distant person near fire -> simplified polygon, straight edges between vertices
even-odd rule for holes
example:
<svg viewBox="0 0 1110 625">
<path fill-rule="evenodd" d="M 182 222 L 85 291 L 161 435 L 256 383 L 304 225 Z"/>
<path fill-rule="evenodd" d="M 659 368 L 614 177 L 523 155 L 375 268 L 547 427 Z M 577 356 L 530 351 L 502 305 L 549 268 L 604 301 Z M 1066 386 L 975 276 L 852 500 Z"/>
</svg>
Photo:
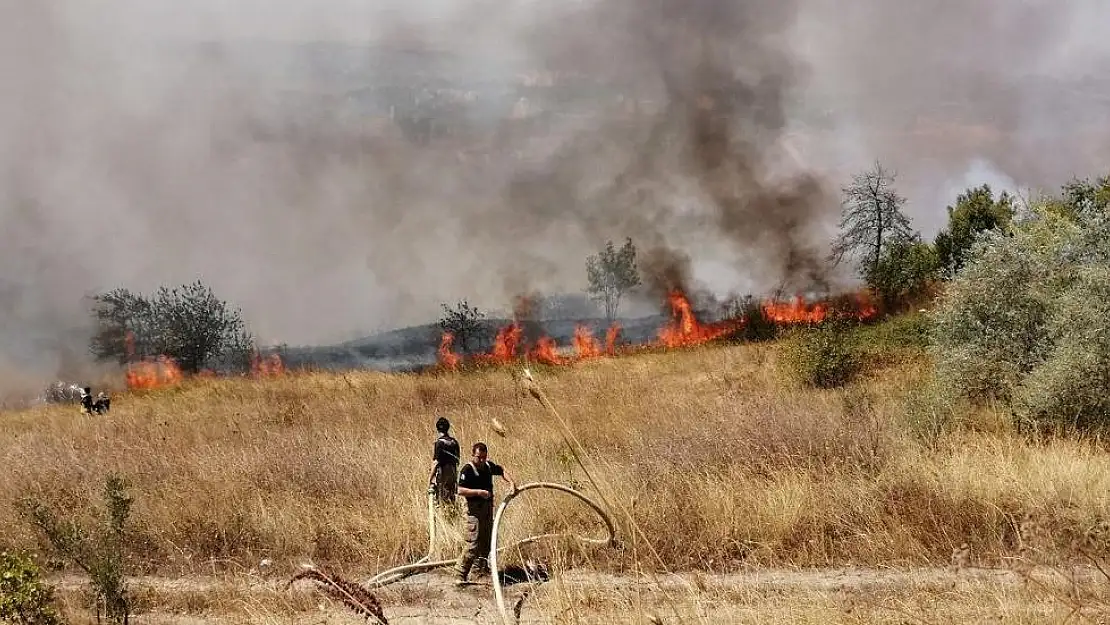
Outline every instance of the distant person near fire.
<svg viewBox="0 0 1110 625">
<path fill-rule="evenodd" d="M 81 396 L 80 400 L 81 406 L 81 411 L 86 414 L 103 414 L 109 411 L 110 407 L 110 397 L 102 391 L 94 398 L 91 391 L 91 387 L 85 387 L 81 389 Z"/>
<path fill-rule="evenodd" d="M 491 546 L 494 507 L 493 476 L 500 476 L 509 483 L 512 493 L 517 490 L 516 484 L 502 466 L 488 460 L 488 449 L 486 443 L 478 441 L 472 445 L 472 460 L 463 466 L 458 479 L 458 494 L 465 497 L 467 505 L 466 530 L 465 534 L 466 544 L 456 563 L 457 584 L 461 585 L 466 583 L 472 567 L 477 563 L 481 572 L 489 573 L 488 558 Z"/>
<path fill-rule="evenodd" d="M 449 434 L 450 424 L 449 420 L 442 416 L 437 419 L 435 426 L 439 434 L 434 444 L 433 453 L 433 465 L 429 479 L 429 490 L 435 493 L 437 503 L 446 506 L 454 505 L 456 499 L 457 475 L 461 452 L 459 442 Z"/>
</svg>

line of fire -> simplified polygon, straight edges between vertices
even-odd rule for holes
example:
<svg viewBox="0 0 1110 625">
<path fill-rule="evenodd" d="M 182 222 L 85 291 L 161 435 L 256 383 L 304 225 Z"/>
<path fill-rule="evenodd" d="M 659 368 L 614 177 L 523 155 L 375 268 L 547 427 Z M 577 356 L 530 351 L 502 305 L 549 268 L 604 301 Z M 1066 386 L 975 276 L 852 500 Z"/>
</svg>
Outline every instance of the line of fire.
<svg viewBox="0 0 1110 625">
<path fill-rule="evenodd" d="M 602 336 L 596 336 L 586 324 L 577 324 L 570 345 L 561 346 L 551 337 L 543 335 L 531 341 L 524 340 L 524 324 L 515 320 L 500 328 L 495 335 L 489 352 L 463 356 L 453 349 L 454 336 L 449 332 L 443 332 L 437 352 L 436 364 L 430 368 L 436 371 L 455 371 L 468 366 L 495 366 L 525 361 L 554 366 L 565 365 L 605 357 L 614 357 L 647 350 L 688 348 L 735 336 L 751 321 L 745 315 L 712 322 L 700 322 L 686 294 L 679 290 L 671 290 L 666 297 L 671 319 L 658 330 L 655 340 L 637 344 L 621 343 L 621 324 L 615 323 L 608 327 Z M 850 295 L 810 302 L 799 296 L 787 301 L 765 299 L 758 306 L 763 322 L 780 326 L 813 325 L 824 323 L 835 313 L 860 321 L 867 321 L 877 316 L 878 310 L 865 289 Z M 131 390 L 142 390 L 177 384 L 187 377 L 171 358 L 161 357 L 129 364 L 126 373 L 127 387 Z M 263 357 L 254 352 L 251 357 L 250 376 L 257 377 L 283 375 L 288 371 L 277 353 Z M 216 377 L 212 371 L 202 371 L 193 377 Z"/>
</svg>

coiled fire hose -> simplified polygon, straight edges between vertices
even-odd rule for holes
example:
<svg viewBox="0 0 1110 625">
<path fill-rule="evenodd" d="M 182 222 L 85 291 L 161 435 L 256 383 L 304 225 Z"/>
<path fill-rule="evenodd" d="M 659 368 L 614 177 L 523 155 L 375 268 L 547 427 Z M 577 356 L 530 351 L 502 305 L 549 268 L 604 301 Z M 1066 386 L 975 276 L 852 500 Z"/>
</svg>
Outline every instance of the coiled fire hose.
<svg viewBox="0 0 1110 625">
<path fill-rule="evenodd" d="M 518 486 L 516 490 L 509 493 L 503 498 L 494 515 L 489 560 L 495 602 L 503 622 L 508 625 L 513 623 L 506 608 L 502 583 L 498 571 L 498 554 L 547 539 L 556 538 L 570 535 L 582 543 L 598 546 L 617 546 L 616 528 L 610 515 L 597 503 L 589 497 L 566 485 L 549 482 L 530 482 Z M 551 489 L 574 496 L 595 511 L 605 525 L 607 536 L 603 538 L 593 538 L 565 533 L 551 533 L 526 537 L 506 546 L 498 546 L 498 538 L 503 516 L 510 503 L 524 492 L 539 489 Z M 457 558 L 433 560 L 432 553 L 435 544 L 436 530 L 435 502 L 434 495 L 428 496 L 429 551 L 417 562 L 388 569 L 377 574 L 362 584 L 368 589 L 380 588 L 410 576 L 453 565 L 457 562 Z"/>
<path fill-rule="evenodd" d="M 505 603 L 502 583 L 498 568 L 498 554 L 546 539 L 570 536 L 585 544 L 614 547 L 618 545 L 616 528 L 611 515 L 599 504 L 581 492 L 563 484 L 548 482 L 530 482 L 518 486 L 503 498 L 494 515 L 489 560 L 495 602 L 502 621 L 505 625 L 512 625 Z M 506 546 L 498 546 L 502 518 L 510 503 L 526 491 L 542 489 L 555 490 L 575 497 L 592 509 L 601 519 L 607 531 L 606 538 L 592 538 L 566 533 L 552 533 L 526 537 Z M 378 573 L 361 585 L 368 589 L 380 588 L 410 576 L 453 565 L 457 562 L 457 558 L 433 560 L 436 537 L 435 491 L 428 490 L 428 529 L 429 541 L 427 553 L 416 562 L 391 568 Z M 596 489 L 597 484 L 577 453 L 571 433 L 554 407 L 535 383 L 529 370 L 525 368 L 521 380 L 525 389 L 543 405 L 558 420 L 573 455 Z"/>
</svg>

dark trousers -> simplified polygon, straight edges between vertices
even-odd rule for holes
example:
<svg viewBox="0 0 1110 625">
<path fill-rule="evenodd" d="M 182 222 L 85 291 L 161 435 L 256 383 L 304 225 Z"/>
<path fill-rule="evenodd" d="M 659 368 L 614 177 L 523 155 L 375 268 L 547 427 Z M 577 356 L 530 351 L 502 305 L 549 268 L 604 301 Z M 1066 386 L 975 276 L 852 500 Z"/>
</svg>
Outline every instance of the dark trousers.
<svg viewBox="0 0 1110 625">
<path fill-rule="evenodd" d="M 435 478 L 435 490 L 437 503 L 447 505 L 454 504 L 457 491 L 457 465 L 438 465 L 436 469 Z"/>
<path fill-rule="evenodd" d="M 476 499 L 468 502 L 468 510 L 466 519 L 465 546 L 457 561 L 456 570 L 459 578 L 465 580 L 469 574 L 476 561 L 481 561 L 480 567 L 488 568 L 488 558 L 491 546 L 494 508 L 492 500 L 482 500 Z"/>
</svg>

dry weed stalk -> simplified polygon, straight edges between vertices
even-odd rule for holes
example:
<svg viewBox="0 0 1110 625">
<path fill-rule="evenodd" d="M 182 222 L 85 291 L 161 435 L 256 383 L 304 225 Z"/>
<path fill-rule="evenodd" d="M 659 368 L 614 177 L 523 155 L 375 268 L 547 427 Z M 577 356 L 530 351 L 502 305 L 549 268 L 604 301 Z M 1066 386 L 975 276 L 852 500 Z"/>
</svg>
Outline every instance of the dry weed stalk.
<svg viewBox="0 0 1110 625">
<path fill-rule="evenodd" d="M 1093 616 L 1103 617 L 1110 616 L 1110 600 L 1104 592 L 1101 596 L 1092 591 L 1084 594 L 1084 584 L 1075 570 L 1066 571 L 1059 565 L 1047 566 L 1048 570 L 1063 579 L 1065 583 L 1063 589 L 1055 584 L 1039 579 L 1033 574 L 1038 564 L 1021 557 L 1021 564 L 1010 568 L 1020 575 L 1027 587 L 1038 589 L 1050 599 L 1068 608 L 1068 612 L 1061 622 L 1066 623 L 1076 616 L 1081 618 Z M 1097 579 L 1105 584 L 1104 591 L 1110 591 L 1110 564 L 1104 559 L 1091 553 L 1088 549 L 1080 547 L 1076 549 L 1097 573 Z"/>
<path fill-rule="evenodd" d="M 326 572 L 315 566 L 311 566 L 292 577 L 285 588 L 289 587 L 297 581 L 304 579 L 309 579 L 315 582 L 325 595 L 340 602 L 368 620 L 373 618 L 381 625 L 389 625 L 379 601 L 371 592 L 355 582 L 343 578 L 335 574 Z"/>
</svg>

